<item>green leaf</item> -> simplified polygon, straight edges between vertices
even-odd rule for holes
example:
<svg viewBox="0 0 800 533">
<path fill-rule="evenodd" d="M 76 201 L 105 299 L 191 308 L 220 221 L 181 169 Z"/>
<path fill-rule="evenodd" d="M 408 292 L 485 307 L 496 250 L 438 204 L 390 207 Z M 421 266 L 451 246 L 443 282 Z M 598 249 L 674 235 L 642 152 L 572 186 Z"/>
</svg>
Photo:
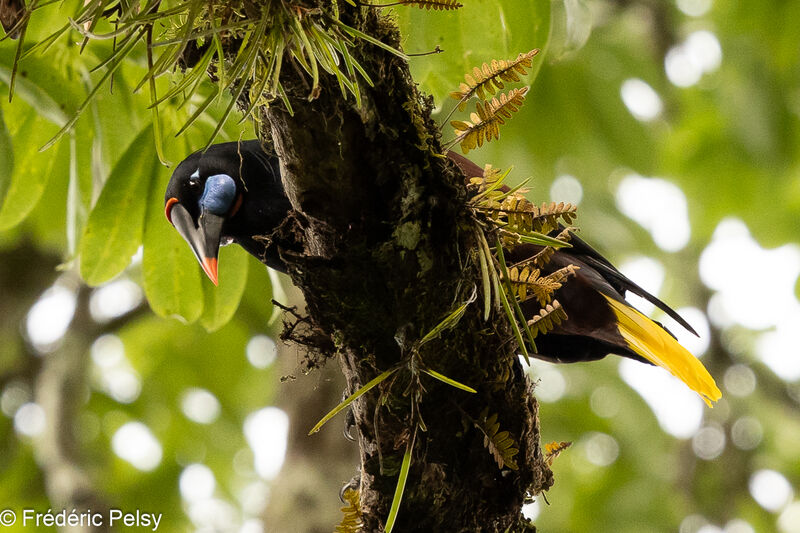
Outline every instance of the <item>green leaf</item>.
<svg viewBox="0 0 800 533">
<path fill-rule="evenodd" d="M 14 96 L 19 97 L 35 109 L 39 115 L 58 126 L 63 126 L 69 119 L 67 112 L 75 108 L 74 103 L 80 94 L 79 86 L 65 77 L 63 68 L 53 68 L 52 58 L 44 58 L 30 57 L 25 59 L 22 71 L 17 73 L 14 90 Z M 13 59 L 13 50 L 7 49 L 0 52 L 0 80 L 7 85 L 11 82 Z"/>
<path fill-rule="evenodd" d="M 527 324 L 527 319 L 520 307 L 515 293 L 511 284 L 503 249 L 500 241 L 498 237 L 497 246 L 497 253 L 505 286 L 505 290 L 498 288 L 501 292 L 504 307 L 508 315 L 527 364 L 530 364 L 528 351 L 526 345 L 522 341 L 520 333 L 520 328 L 524 329 L 531 347 L 534 351 L 537 349 L 532 332 Z M 510 313 L 511 306 L 513 306 L 514 313 Z"/>
<path fill-rule="evenodd" d="M 468 306 L 475 301 L 477 295 L 476 288 L 473 286 L 473 290 L 468 300 L 451 313 L 444 319 L 427 333 L 419 342 L 419 347 L 430 341 L 438 337 L 444 330 L 452 328 L 459 322 Z"/>
<path fill-rule="evenodd" d="M 442 374 L 431 369 L 427 369 L 423 368 L 422 371 L 434 378 L 439 380 L 454 387 L 468 392 L 474 393 L 478 392 L 472 388 Z"/>
<path fill-rule="evenodd" d="M 483 247 L 479 246 L 477 251 L 481 270 L 482 288 L 484 299 L 484 307 L 483 320 L 487 321 L 489 317 L 491 308 L 491 280 L 489 274 L 487 258 L 483 249 Z"/>
<path fill-rule="evenodd" d="M 437 106 L 452 100 L 447 95 L 464 81 L 464 74 L 492 59 L 514 59 L 520 53 L 539 47 L 542 51 L 534 60 L 529 75 L 524 77 L 526 83 L 532 83 L 544 61 L 549 38 L 551 5 L 549 0 L 471 0 L 456 12 L 432 13 L 428 11 L 399 7 L 395 9 L 404 40 L 404 50 L 409 53 L 422 53 L 434 50 L 438 45 L 445 53 L 410 58 L 410 65 L 415 81 L 419 82 L 424 90 L 433 94 Z"/>
<path fill-rule="evenodd" d="M 396 487 L 389 513 L 385 527 L 385 533 L 391 533 L 398 514 L 409 472 L 414 443 L 416 435 L 415 430 L 410 440 L 408 441 L 406 450 L 403 457 Z"/>
<path fill-rule="evenodd" d="M 159 168 L 157 159 L 153 157 L 152 142 L 152 127 L 148 127 L 140 132 L 114 167 L 89 217 L 80 244 L 80 274 L 89 285 L 98 285 L 109 280 L 125 269 L 142 241 L 144 221 L 147 208 L 148 190 Z"/>
<path fill-rule="evenodd" d="M 373 388 L 383 381 L 399 369 L 399 367 L 395 367 L 382 373 L 362 387 L 357 391 L 339 404 L 327 414 L 309 431 L 309 435 L 315 433 L 329 420 L 352 403 L 353 401 Z"/>
<path fill-rule="evenodd" d="M 144 233 L 144 245 L 142 267 L 145 293 L 151 308 L 158 315 L 164 317 L 175 317 L 188 322 L 194 322 L 199 318 L 203 309 L 203 295 L 201 276 L 197 262 L 189 247 L 180 235 L 165 218 L 164 213 L 162 192 L 167 187 L 168 175 L 162 171 L 162 177 L 154 181 L 154 185 L 148 202 Z"/>
<path fill-rule="evenodd" d="M 0 231 L 6 230 L 19 224 L 34 208 L 42 196 L 51 175 L 55 170 L 55 165 L 66 165 L 64 145 L 58 153 L 43 154 L 39 153 L 35 144 L 43 131 L 48 133 L 50 128 L 47 122 L 34 113 L 29 113 L 25 121 L 20 127 L 14 136 L 14 144 L 17 148 L 15 156 L 15 162 L 10 184 L 5 192 L 6 196 L 0 211 Z"/>
<path fill-rule="evenodd" d="M 0 206 L 2 206 L 5 198 L 10 186 L 14 164 L 14 157 L 12 140 L 7 128 L 1 107 L 0 110 Z"/>
<path fill-rule="evenodd" d="M 205 329 L 210 332 L 216 331 L 227 323 L 234 315 L 238 307 L 247 283 L 249 264 L 249 256 L 245 250 L 238 246 L 232 246 L 221 247 L 219 254 L 219 286 L 215 286 L 209 282 L 204 284 L 205 306 L 200 322 Z"/>
<path fill-rule="evenodd" d="M 534 244 L 542 246 L 549 246 L 556 249 L 563 248 L 572 248 L 571 244 L 565 241 L 562 241 L 539 232 L 531 231 L 514 230 L 510 233 L 518 235 L 521 242 L 530 244 Z"/>
</svg>

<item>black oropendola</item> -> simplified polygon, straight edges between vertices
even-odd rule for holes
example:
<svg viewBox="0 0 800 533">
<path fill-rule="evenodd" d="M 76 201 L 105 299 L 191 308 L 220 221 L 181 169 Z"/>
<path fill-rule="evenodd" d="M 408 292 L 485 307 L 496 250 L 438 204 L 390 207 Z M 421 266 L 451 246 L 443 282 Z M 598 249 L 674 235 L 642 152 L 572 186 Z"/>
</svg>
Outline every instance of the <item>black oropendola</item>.
<svg viewBox="0 0 800 533">
<path fill-rule="evenodd" d="M 622 274 L 606 259 L 590 246 L 573 234 L 570 240 L 571 247 L 555 251 L 543 274 L 571 264 L 578 267 L 575 277 L 558 289 L 558 299 L 569 317 L 551 332 L 537 339 L 537 357 L 547 361 L 562 363 L 597 360 L 611 353 L 663 367 L 681 380 L 709 405 L 721 397 L 721 393 L 705 367 L 660 324 L 651 320 L 630 305 L 624 297 L 627 290 L 650 301 L 689 331 L 696 334 L 689 324 L 667 305 Z M 168 219 L 188 243 L 209 278 L 216 284 L 218 248 L 234 241 L 268 266 L 285 272 L 285 266 L 269 236 L 282 224 L 291 208 L 282 186 L 278 159 L 263 150 L 259 140 L 215 144 L 205 151 L 192 154 L 175 169 L 165 194 L 165 212 Z M 450 152 L 449 156 L 468 177 L 483 176 L 482 169 L 464 157 Z M 506 255 L 514 262 L 532 256 L 542 248 L 532 245 L 518 245 Z M 532 316 L 540 310 L 534 298 L 521 304 L 525 316 Z"/>
</svg>

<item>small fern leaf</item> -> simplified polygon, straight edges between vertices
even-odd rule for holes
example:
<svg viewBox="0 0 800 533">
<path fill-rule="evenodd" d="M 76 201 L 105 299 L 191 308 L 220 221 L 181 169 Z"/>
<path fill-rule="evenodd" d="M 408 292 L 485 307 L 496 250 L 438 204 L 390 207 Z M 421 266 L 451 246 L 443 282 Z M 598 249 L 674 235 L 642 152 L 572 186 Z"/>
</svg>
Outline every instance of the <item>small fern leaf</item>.
<svg viewBox="0 0 800 533">
<path fill-rule="evenodd" d="M 485 408 L 475 425 L 481 430 L 484 435 L 484 445 L 489 451 L 501 469 L 505 466 L 513 470 L 517 470 L 518 466 L 514 460 L 514 456 L 518 454 L 519 448 L 512 435 L 507 431 L 499 431 L 500 425 L 498 421 L 498 415 L 495 413 L 488 417 L 488 408 Z"/>
<path fill-rule="evenodd" d="M 547 265 L 555 252 L 555 248 L 551 246 L 546 246 L 534 255 L 515 264 L 513 267 L 520 269 L 527 267 L 541 268 Z M 564 228 L 556 237 L 557 240 L 568 243 L 571 237 L 571 232 L 575 228 Z"/>
<path fill-rule="evenodd" d="M 358 490 L 348 488 L 342 495 L 343 500 L 348 504 L 340 509 L 343 515 L 341 522 L 335 529 L 335 533 L 361 533 L 363 525 L 360 504 L 360 494 Z"/>
<path fill-rule="evenodd" d="M 386 7 L 394 5 L 404 5 L 417 7 L 421 9 L 440 11 L 449 11 L 456 10 L 464 6 L 456 0 L 400 0 L 391 4 L 377 5 L 376 3 L 376 7 Z"/>
<path fill-rule="evenodd" d="M 566 441 L 558 442 L 554 441 L 545 445 L 545 456 L 548 466 L 552 466 L 553 461 L 565 450 L 571 446 L 573 442 Z"/>
<path fill-rule="evenodd" d="M 561 287 L 566 279 L 574 275 L 578 268 L 576 265 L 569 265 L 542 277 L 539 269 L 526 266 L 522 268 L 515 266 L 509 269 L 509 279 L 520 302 L 526 301 L 531 295 L 536 297 L 540 305 L 545 305 L 550 302 L 553 293 Z"/>
<path fill-rule="evenodd" d="M 552 303 L 546 305 L 544 308 L 540 309 L 539 313 L 529 320 L 527 324 L 535 338 L 540 333 L 545 334 L 552 330 L 562 322 L 568 319 L 566 312 L 557 300 L 553 300 Z"/>
<path fill-rule="evenodd" d="M 471 150 L 482 146 L 485 142 L 489 142 L 493 139 L 499 139 L 499 128 L 523 105 L 527 87 L 523 87 L 501 94 L 499 98 L 493 98 L 489 101 L 477 101 L 476 106 L 476 112 L 471 113 L 470 118 L 471 122 L 451 120 L 451 124 L 454 128 L 456 137 L 454 143 L 459 143 L 463 153 L 467 153 Z"/>
<path fill-rule="evenodd" d="M 537 48 L 525 53 L 520 53 L 515 60 L 492 60 L 490 64 L 485 63 L 480 67 L 473 68 L 472 72 L 465 75 L 465 83 L 461 83 L 458 91 L 451 92 L 450 96 L 459 101 L 458 108 L 463 111 L 467 100 L 475 95 L 482 100 L 486 99 L 487 95 L 494 95 L 496 91 L 501 90 L 505 87 L 504 82 L 520 82 L 520 75 L 525 75 L 532 64 L 532 58 L 540 52 Z"/>
</svg>

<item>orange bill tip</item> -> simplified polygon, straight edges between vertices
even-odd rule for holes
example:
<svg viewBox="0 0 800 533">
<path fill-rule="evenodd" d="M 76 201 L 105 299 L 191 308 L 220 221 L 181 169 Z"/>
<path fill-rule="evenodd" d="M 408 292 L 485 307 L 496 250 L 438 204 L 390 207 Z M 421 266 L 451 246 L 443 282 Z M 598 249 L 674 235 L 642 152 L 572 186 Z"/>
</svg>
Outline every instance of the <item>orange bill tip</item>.
<svg viewBox="0 0 800 533">
<path fill-rule="evenodd" d="M 215 286 L 218 285 L 218 260 L 215 258 L 204 258 L 202 261 L 202 267 L 204 271 Z"/>
</svg>

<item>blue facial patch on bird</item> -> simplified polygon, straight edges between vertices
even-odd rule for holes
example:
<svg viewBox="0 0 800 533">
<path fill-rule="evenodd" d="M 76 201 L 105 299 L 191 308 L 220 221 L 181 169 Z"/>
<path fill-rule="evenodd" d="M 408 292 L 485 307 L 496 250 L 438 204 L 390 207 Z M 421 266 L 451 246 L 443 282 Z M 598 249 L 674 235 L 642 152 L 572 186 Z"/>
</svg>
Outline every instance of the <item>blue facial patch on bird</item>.
<svg viewBox="0 0 800 533">
<path fill-rule="evenodd" d="M 209 177 L 206 181 L 204 191 L 199 202 L 201 208 L 209 212 L 219 216 L 223 216 L 227 214 L 232 205 L 236 195 L 236 186 L 234 180 L 229 176 L 225 174 L 217 174 Z"/>
</svg>

